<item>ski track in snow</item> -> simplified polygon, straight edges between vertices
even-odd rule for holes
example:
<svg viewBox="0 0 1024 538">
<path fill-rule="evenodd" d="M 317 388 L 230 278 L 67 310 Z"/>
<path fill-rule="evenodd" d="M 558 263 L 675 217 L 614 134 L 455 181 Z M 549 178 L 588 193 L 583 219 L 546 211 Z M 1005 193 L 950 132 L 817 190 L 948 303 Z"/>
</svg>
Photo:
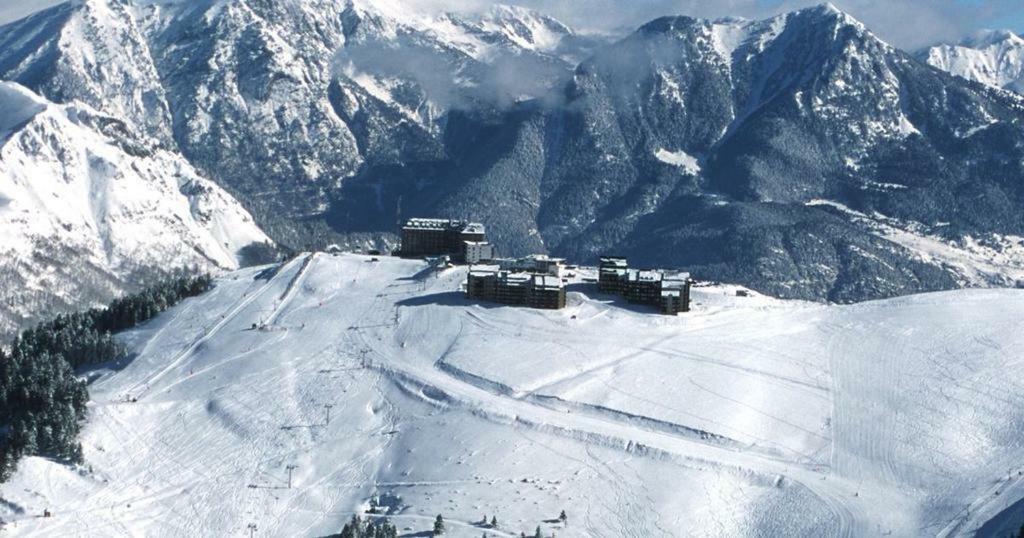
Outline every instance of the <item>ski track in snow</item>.
<svg viewBox="0 0 1024 538">
<path fill-rule="evenodd" d="M 234 320 L 237 315 L 256 300 L 271 287 L 272 282 L 268 282 L 263 288 L 242 300 L 236 307 L 226 314 L 200 338 L 170 361 L 168 365 L 153 376 L 128 391 L 129 395 L 134 393 L 141 388 L 145 392 L 148 388 L 177 367 L 203 344 L 215 336 L 225 325 Z"/>
<path fill-rule="evenodd" d="M 1000 509 L 993 491 L 1002 491 L 1005 504 L 1024 495 L 1024 484 L 1010 476 L 992 486 L 998 469 L 1021 458 L 1024 448 L 999 442 L 1024 415 L 997 419 L 1021 407 L 1020 348 L 1024 339 L 991 328 L 1024 311 L 1024 299 L 1018 291 L 958 292 L 845 307 L 726 297 L 727 290 L 697 288 L 697 311 L 675 319 L 626 310 L 576 293 L 565 312 L 548 312 L 473 305 L 456 294 L 464 268 L 416 278 L 421 262 L 309 254 L 286 263 L 265 281 L 254 278 L 261 270 L 244 270 L 221 278 L 213 292 L 186 302 L 124 337 L 138 356 L 120 371 L 102 372 L 90 388 L 94 401 L 83 439 L 89 473 L 30 457 L 0 496 L 28 509 L 24 515 L 3 514 L 13 535 L 242 535 L 251 521 L 266 535 L 313 536 L 335 532 L 377 492 L 399 495 L 403 508 L 390 516 L 405 534 L 429 529 L 434 514 L 443 513 L 454 536 L 513 536 L 539 525 L 562 536 L 628 536 L 822 534 L 831 536 L 969 534 Z M 965 309 L 962 332 L 916 335 L 935 316 L 948 316 L 947 302 Z M 498 515 L 500 529 L 478 527 L 480 513 Z M 564 508 L 571 524 L 544 523 Z M 286 487 L 289 464 L 296 464 L 292 490 Z M 55 517 L 35 518 L 46 507 Z"/>
</svg>

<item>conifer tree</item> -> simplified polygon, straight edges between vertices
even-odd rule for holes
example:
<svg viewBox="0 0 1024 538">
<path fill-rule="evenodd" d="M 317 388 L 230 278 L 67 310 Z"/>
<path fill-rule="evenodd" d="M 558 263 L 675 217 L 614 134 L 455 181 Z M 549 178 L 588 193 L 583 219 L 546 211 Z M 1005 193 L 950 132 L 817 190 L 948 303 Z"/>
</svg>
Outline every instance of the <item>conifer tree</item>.
<svg viewBox="0 0 1024 538">
<path fill-rule="evenodd" d="M 435 520 L 433 530 L 433 534 L 436 536 L 444 534 L 445 530 L 444 522 L 442 517 L 439 513 Z"/>
</svg>

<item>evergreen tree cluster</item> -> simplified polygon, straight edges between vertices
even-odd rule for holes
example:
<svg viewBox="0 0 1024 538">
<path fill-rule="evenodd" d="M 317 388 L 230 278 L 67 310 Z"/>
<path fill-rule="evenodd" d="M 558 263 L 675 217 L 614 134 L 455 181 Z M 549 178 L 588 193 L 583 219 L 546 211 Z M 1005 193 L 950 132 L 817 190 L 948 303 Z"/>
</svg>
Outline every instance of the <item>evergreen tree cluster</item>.
<svg viewBox="0 0 1024 538">
<path fill-rule="evenodd" d="M 356 515 L 349 522 L 344 525 L 340 534 L 333 535 L 326 538 L 397 538 L 398 534 L 397 527 L 386 520 L 376 520 L 370 519 L 364 520 Z"/>
<path fill-rule="evenodd" d="M 15 348 L 10 355 L 0 350 L 0 435 L 0 482 L 9 478 L 21 456 L 39 454 L 71 461 L 81 461 L 81 447 L 76 438 L 85 415 L 88 396 L 84 381 L 78 379 L 70 365 L 58 356 L 45 352 L 27 355 L 22 348 Z"/>
<path fill-rule="evenodd" d="M 12 342 L 9 353 L 0 348 L 0 483 L 11 476 L 19 459 L 25 455 L 40 455 L 72 462 L 81 461 L 82 449 L 77 437 L 86 413 L 88 394 L 85 383 L 74 375 L 77 368 L 123 358 L 127 350 L 112 337 L 112 333 L 130 328 L 148 320 L 186 298 L 201 294 L 212 287 L 212 277 L 202 276 L 173 279 L 113 302 L 107 308 L 63 315 L 25 331 Z"/>
</svg>

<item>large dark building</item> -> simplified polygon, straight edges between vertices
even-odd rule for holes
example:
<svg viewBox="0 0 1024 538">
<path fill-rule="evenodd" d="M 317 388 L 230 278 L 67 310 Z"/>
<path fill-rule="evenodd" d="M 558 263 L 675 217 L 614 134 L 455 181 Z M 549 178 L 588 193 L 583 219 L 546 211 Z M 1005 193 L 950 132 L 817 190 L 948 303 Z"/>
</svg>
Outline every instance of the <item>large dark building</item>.
<svg viewBox="0 0 1024 538">
<path fill-rule="evenodd" d="M 565 307 L 566 301 L 565 289 L 562 280 L 555 276 L 531 273 L 503 271 L 496 267 L 487 266 L 473 269 L 468 274 L 466 288 L 466 298 L 489 301 L 509 305 L 545 309 L 560 309 Z"/>
<path fill-rule="evenodd" d="M 414 218 L 407 221 L 401 231 L 401 247 L 398 255 L 405 257 L 450 256 L 456 261 L 473 263 L 494 258 L 493 246 L 486 242 L 485 227 L 481 224 L 459 220 Z"/>
<path fill-rule="evenodd" d="M 607 293 L 613 293 L 617 294 L 623 292 L 623 287 L 628 271 L 628 265 L 626 257 L 612 256 L 601 256 L 599 262 L 598 286 L 600 291 Z"/>
<path fill-rule="evenodd" d="M 690 291 L 692 282 L 687 273 L 668 273 L 661 271 L 652 271 L 629 269 L 626 258 L 614 256 L 601 256 L 599 265 L 598 284 L 599 290 L 606 293 L 614 293 L 622 296 L 631 303 L 652 305 L 658 308 L 663 314 L 674 315 L 680 312 L 688 312 L 690 308 Z"/>
</svg>

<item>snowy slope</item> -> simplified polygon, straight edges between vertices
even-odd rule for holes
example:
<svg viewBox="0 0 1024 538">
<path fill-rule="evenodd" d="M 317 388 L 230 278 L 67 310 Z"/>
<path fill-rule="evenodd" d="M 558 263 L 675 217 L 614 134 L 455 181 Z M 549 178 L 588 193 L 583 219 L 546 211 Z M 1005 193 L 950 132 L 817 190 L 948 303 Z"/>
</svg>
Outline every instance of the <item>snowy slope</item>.
<svg viewBox="0 0 1024 538">
<path fill-rule="evenodd" d="M 433 275 L 418 261 L 315 254 L 293 260 L 277 270 L 247 269 L 220 278 L 215 289 L 122 336 L 138 355 L 131 363 L 93 374 L 91 415 L 83 434 L 86 466 L 76 471 L 36 458 L 26 460 L 13 480 L 0 488 L 0 511 L 11 536 L 93 535 L 243 535 L 252 522 L 263 536 L 314 536 L 336 531 L 373 496 L 383 496 L 401 530 L 420 533 L 441 512 L 453 536 L 506 536 L 540 527 L 559 536 L 770 536 L 965 535 L 1024 494 L 1018 472 L 1024 453 L 1018 430 L 1024 417 L 1024 374 L 1019 367 L 1024 293 L 1010 290 L 948 292 L 842 307 L 735 296 L 732 286 L 696 288 L 696 312 L 673 319 L 617 302 L 579 281 L 572 282 L 568 309 L 554 312 L 469 304 L 459 291 L 464 268 Z M 483 515 L 497 515 L 499 530 L 476 527 Z M 568 527 L 552 521 L 563 508 L 569 516 Z M 297 466 L 288 490 L 288 465 Z"/>
<path fill-rule="evenodd" d="M 931 65 L 959 76 L 995 87 L 1024 94 L 1024 38 L 1008 30 L 1001 31 L 984 31 L 956 45 L 941 44 L 931 47 L 919 53 L 919 57 Z"/>
<path fill-rule="evenodd" d="M 123 122 L 99 113 L 85 104 L 54 105 L 16 83 L 0 82 L 0 193 L 0 273 L 4 282 L 0 312 L 0 335 L 40 315 L 51 315 L 68 308 L 108 301 L 114 294 L 143 285 L 147 278 L 179 268 L 194 267 L 200 270 L 237 270 L 239 250 L 252 243 L 269 240 L 235 199 L 198 173 L 179 155 L 154 146 L 130 132 Z"/>
</svg>

